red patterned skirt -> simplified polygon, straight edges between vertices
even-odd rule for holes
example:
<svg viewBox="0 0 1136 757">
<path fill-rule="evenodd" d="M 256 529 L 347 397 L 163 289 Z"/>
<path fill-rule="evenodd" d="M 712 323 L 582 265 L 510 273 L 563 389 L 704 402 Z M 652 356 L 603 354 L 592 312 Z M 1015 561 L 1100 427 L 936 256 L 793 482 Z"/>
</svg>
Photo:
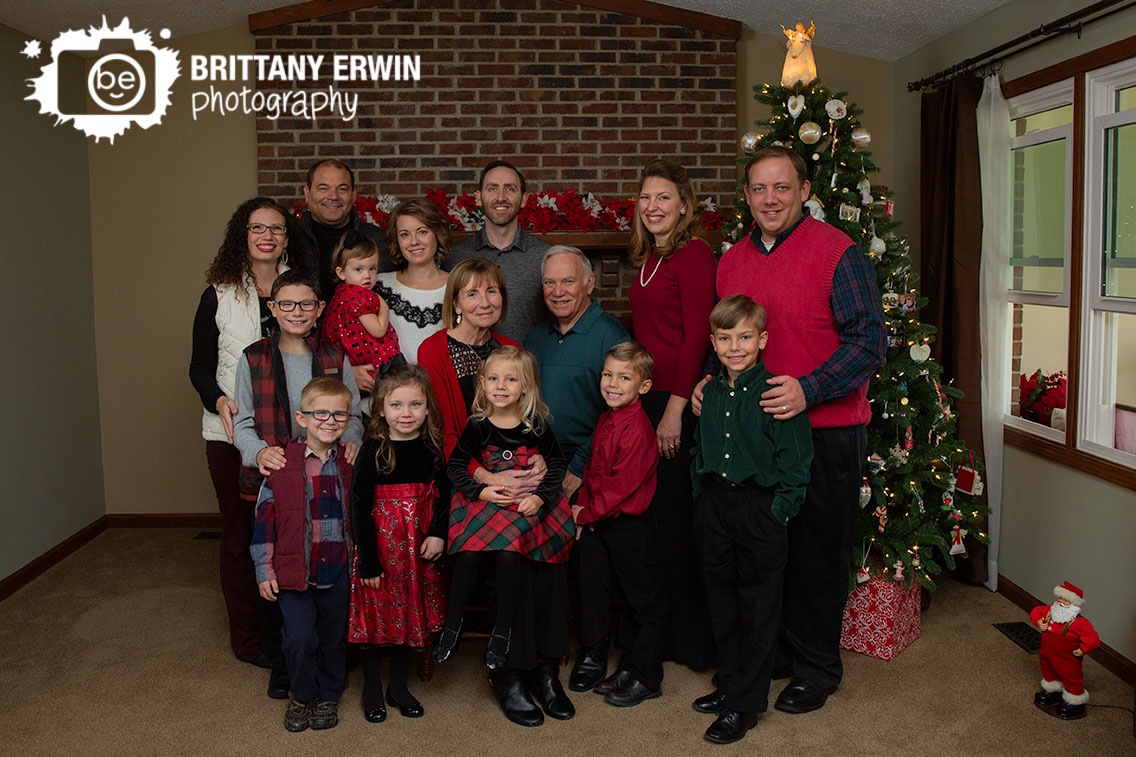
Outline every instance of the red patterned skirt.
<svg viewBox="0 0 1136 757">
<path fill-rule="evenodd" d="M 439 562 L 420 558 L 420 548 L 435 505 L 436 491 L 432 483 L 376 485 L 372 512 L 383 570 L 380 587 L 377 591 L 362 585 L 354 561 L 351 572 L 348 641 L 356 643 L 424 647 L 429 643 L 429 635 L 442 629 L 446 612 L 446 600 Z"/>
<path fill-rule="evenodd" d="M 501 506 L 480 500 L 471 500 L 460 492 L 456 492 L 452 499 L 448 537 L 450 554 L 465 551 L 513 551 L 537 562 L 566 563 L 574 540 L 575 525 L 567 499 L 562 496 L 558 501 L 544 504 L 536 516 L 524 516 L 518 512 L 515 505 Z M 535 455 L 538 451 L 522 447 L 515 450 L 504 450 L 491 446 L 481 454 L 480 463 L 494 474 L 503 470 L 524 468 L 530 456 Z"/>
</svg>

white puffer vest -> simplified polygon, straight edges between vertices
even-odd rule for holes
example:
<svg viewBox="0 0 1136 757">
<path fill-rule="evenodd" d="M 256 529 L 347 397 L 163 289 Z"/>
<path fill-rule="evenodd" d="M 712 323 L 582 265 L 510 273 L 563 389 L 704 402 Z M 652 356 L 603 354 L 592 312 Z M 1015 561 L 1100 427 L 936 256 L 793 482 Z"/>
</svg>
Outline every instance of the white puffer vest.
<svg viewBox="0 0 1136 757">
<path fill-rule="evenodd" d="M 245 349 L 261 338 L 259 303 L 254 282 L 251 277 L 247 277 L 242 287 L 231 285 L 215 285 L 217 296 L 217 309 L 215 320 L 219 332 L 216 380 L 218 387 L 230 398 L 234 398 L 237 365 Z M 228 442 L 224 426 L 216 412 L 203 411 L 202 434 L 205 440 Z M 277 273 L 282 273 L 288 267 L 280 265 Z"/>
</svg>

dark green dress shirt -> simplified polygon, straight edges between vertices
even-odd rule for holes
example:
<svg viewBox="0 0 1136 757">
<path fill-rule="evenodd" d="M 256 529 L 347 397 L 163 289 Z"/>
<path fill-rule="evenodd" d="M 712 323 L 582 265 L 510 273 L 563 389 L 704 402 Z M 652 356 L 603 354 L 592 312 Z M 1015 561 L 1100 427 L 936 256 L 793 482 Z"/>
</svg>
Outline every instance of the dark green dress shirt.
<svg viewBox="0 0 1136 757">
<path fill-rule="evenodd" d="M 591 439 L 601 412 L 607 408 L 600 391 L 599 382 L 606 353 L 611 347 L 629 340 L 629 335 L 618 319 L 604 311 L 594 298 L 591 304 L 567 333 L 561 333 L 557 319 L 551 316 L 534 327 L 525 338 L 523 347 L 534 354 L 539 366 L 542 396 L 552 415 L 551 428 L 558 443 L 578 447 L 568 466 L 568 471 L 581 478 L 591 450 Z"/>
<path fill-rule="evenodd" d="M 699 497 L 710 475 L 731 485 L 765 487 L 773 490 L 773 512 L 784 524 L 798 512 L 805 496 L 813 453 L 811 430 L 808 416 L 802 413 L 784 421 L 777 421 L 760 406 L 760 394 L 769 388 L 765 381 L 772 377 L 759 358 L 754 367 L 739 376 L 730 387 L 725 368 L 705 385 L 701 416 L 696 430 L 691 471 L 695 497 Z"/>
</svg>

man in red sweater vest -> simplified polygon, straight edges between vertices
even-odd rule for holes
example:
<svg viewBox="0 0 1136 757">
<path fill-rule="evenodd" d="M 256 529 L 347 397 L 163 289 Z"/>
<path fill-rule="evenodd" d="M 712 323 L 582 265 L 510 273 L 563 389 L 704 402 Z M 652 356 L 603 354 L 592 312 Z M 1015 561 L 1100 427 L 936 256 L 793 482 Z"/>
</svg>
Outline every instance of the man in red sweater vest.
<svg viewBox="0 0 1136 757">
<path fill-rule="evenodd" d="M 872 264 L 847 235 L 804 212 L 803 203 L 811 196 L 806 163 L 794 150 L 778 146 L 758 150 L 746 165 L 745 197 L 756 223 L 749 235 L 724 253 L 717 270 L 718 299 L 745 293 L 767 309 L 769 341 L 761 356 L 773 376 L 760 402 L 765 411 L 781 421 L 805 412 L 812 428 L 814 454 L 805 502 L 788 525 L 789 556 L 785 576 L 782 632 L 774 662 L 774 678 L 793 677 L 774 704 L 778 710 L 799 714 L 820 708 L 842 679 L 839 641 L 857 519 L 861 466 L 866 454 L 866 426 L 870 418 L 866 384 L 885 357 L 885 336 L 881 301 Z"/>
</svg>

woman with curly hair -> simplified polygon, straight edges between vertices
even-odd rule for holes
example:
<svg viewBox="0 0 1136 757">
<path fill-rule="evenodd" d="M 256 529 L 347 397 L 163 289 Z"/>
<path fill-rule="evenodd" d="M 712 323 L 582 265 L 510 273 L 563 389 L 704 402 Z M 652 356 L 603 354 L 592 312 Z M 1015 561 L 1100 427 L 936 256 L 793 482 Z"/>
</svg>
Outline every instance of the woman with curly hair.
<svg viewBox="0 0 1136 757">
<path fill-rule="evenodd" d="M 194 320 L 189 377 L 203 404 L 202 434 L 206 442 L 206 456 L 222 519 L 220 570 L 222 590 L 228 614 L 231 646 L 238 659 L 263 667 L 273 667 L 268 695 L 288 698 L 287 675 L 279 648 L 279 640 L 262 639 L 261 623 L 258 616 L 256 580 L 249 550 L 253 521 L 253 503 L 239 499 L 240 456 L 233 443 L 233 419 L 238 409 L 234 401 L 236 366 L 245 348 L 268 335 L 270 325 L 276 323 L 267 307 L 273 280 L 288 267 L 287 243 L 295 237 L 291 215 L 271 198 L 257 197 L 242 203 L 230 218 L 224 239 L 205 276 L 208 285 L 201 296 Z"/>
</svg>

